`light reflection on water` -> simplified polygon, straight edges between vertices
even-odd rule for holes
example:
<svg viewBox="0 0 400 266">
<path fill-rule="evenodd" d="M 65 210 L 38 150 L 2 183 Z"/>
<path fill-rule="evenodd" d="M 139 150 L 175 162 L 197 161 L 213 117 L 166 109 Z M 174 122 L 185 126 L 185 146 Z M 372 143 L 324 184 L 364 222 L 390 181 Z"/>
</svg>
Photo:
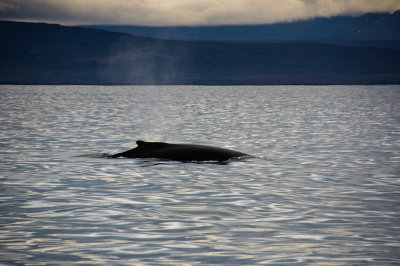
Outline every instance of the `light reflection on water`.
<svg viewBox="0 0 400 266">
<path fill-rule="evenodd" d="M 0 86 L 1 105 L 0 114 L 0 145 L 2 152 L 0 175 L 1 226 L 0 231 L 0 262 L 7 264 L 153 264 L 331 264 L 400 264 L 400 189 L 400 86 L 256 87 L 172 87 Z M 101 158 L 105 154 L 133 148 L 137 139 L 161 141 L 209 144 L 239 150 L 259 157 L 226 164 L 204 164 L 139 160 L 116 160 Z"/>
</svg>

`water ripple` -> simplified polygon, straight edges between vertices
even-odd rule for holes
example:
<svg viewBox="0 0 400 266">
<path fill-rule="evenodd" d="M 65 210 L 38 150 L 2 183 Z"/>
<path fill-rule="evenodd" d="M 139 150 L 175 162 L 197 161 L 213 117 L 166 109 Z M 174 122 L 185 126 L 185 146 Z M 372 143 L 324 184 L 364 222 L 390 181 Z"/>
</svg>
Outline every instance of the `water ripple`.
<svg viewBox="0 0 400 266">
<path fill-rule="evenodd" d="M 0 161 L 0 263 L 7 265 L 24 264 L 38 265 L 93 264 L 116 265 L 270 264 L 277 265 L 356 265 L 360 264 L 395 265 L 400 263 L 400 193 L 400 104 L 399 86 L 367 86 L 221 87 L 172 87 L 32 86 L 0 86 L 0 146 L 3 155 Z M 126 159 L 122 160 L 107 160 L 105 155 L 134 147 L 137 139 L 161 141 L 202 143 L 241 150 L 257 157 L 245 161 L 222 164 L 203 164 Z"/>
</svg>

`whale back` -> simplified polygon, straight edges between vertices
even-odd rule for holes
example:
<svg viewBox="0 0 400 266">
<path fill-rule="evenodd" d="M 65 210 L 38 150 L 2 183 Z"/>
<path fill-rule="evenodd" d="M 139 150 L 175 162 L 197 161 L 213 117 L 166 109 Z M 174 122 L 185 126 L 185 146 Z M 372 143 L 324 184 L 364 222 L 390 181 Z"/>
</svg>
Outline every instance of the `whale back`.
<svg viewBox="0 0 400 266">
<path fill-rule="evenodd" d="M 139 147 L 153 147 L 151 148 L 160 147 L 165 147 L 167 145 L 171 145 L 171 144 L 163 142 L 146 142 L 141 140 L 137 140 L 139 141 L 136 141 L 136 143 L 138 146 Z"/>
<path fill-rule="evenodd" d="M 244 153 L 232 150 L 216 147 L 206 145 L 190 144 L 173 144 L 161 142 L 147 142 L 139 140 L 135 143 L 138 145 L 136 148 L 110 156 L 114 158 L 118 157 L 137 158 L 153 158 L 182 161 L 225 161 L 230 159 L 249 155 Z"/>
</svg>

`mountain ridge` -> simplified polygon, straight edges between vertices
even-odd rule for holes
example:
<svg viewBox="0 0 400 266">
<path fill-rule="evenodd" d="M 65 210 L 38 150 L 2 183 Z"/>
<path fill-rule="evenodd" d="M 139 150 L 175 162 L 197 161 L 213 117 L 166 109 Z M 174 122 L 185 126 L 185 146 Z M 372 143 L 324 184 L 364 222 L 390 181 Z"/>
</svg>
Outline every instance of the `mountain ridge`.
<svg viewBox="0 0 400 266">
<path fill-rule="evenodd" d="M 246 42 L 328 42 L 336 41 L 340 42 L 359 41 L 400 41 L 400 10 L 392 13 L 371 13 L 356 17 L 352 16 L 320 17 L 312 19 L 290 22 L 285 22 L 272 24 L 250 25 L 208 26 L 187 26 L 165 27 L 138 26 L 120 25 L 100 25 L 82 26 L 84 27 L 102 29 L 117 32 L 123 32 L 138 36 L 166 39 L 200 41 Z"/>
<path fill-rule="evenodd" d="M 281 84 L 385 84 L 400 83 L 400 51 L 373 47 L 354 47 L 339 45 L 312 43 L 251 43 L 175 41 L 133 36 L 129 34 L 112 32 L 101 30 L 41 23 L 28 23 L 0 21 L 0 36 L 3 40 L 0 45 L 0 83 L 5 84 L 100 84 L 109 85 L 138 84 L 189 84 L 234 85 L 252 84 L 256 85 Z"/>
</svg>

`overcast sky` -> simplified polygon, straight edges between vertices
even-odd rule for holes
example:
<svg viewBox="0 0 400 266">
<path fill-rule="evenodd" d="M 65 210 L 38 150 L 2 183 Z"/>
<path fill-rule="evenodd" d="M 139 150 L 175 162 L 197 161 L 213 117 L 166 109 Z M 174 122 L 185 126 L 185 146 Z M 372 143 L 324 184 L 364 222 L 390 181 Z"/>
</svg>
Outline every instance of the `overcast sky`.
<svg viewBox="0 0 400 266">
<path fill-rule="evenodd" d="M 33 21 L 55 23 L 66 25 L 89 24 L 119 24 L 161 26 L 194 25 L 262 24 L 326 16 L 333 16 L 342 14 L 351 15 L 358 15 L 371 12 L 393 12 L 400 9 L 400 0 L 0 0 L 0 20 Z"/>
</svg>

